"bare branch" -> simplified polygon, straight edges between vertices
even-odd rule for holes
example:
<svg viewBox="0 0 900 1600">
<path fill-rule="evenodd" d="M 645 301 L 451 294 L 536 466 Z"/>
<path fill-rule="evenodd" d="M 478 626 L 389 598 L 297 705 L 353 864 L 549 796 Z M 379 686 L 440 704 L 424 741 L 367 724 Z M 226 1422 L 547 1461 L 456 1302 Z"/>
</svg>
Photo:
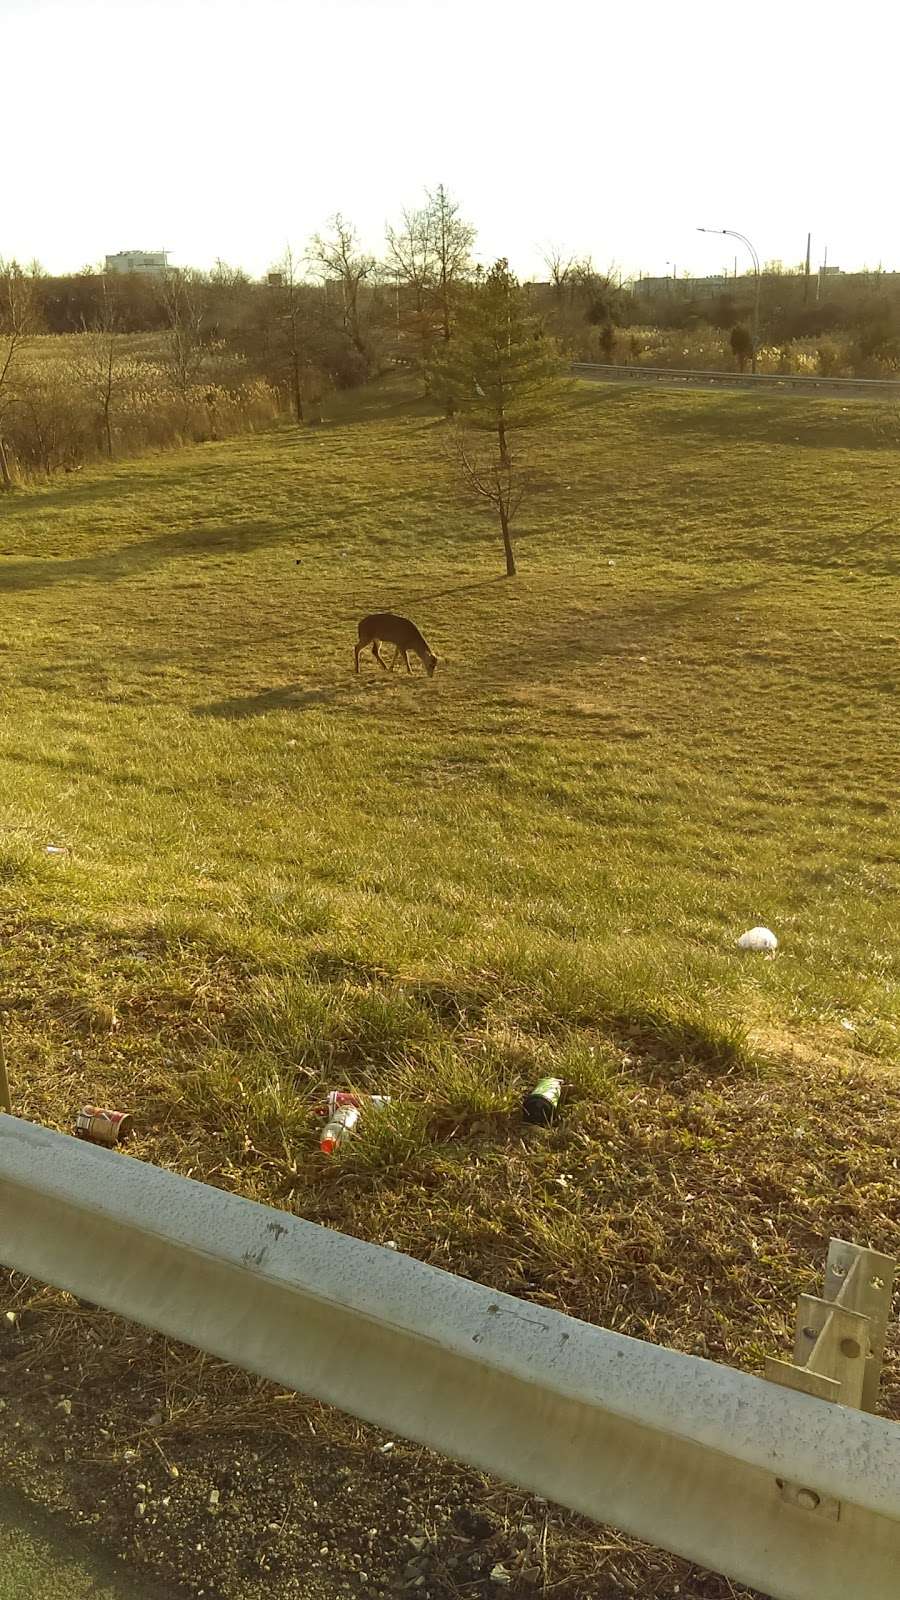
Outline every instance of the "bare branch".
<svg viewBox="0 0 900 1600">
<path fill-rule="evenodd" d="M 174 386 L 181 399 L 185 427 L 188 419 L 192 392 L 199 379 L 203 361 L 202 333 L 204 313 L 200 276 L 190 271 L 168 270 L 160 285 L 160 295 L 168 323 L 167 348 L 168 362 Z"/>
<path fill-rule="evenodd" d="M 37 283 L 39 270 L 35 262 L 29 272 L 24 272 L 15 261 L 7 263 L 0 260 L 0 487 L 5 493 L 12 489 L 13 483 L 3 439 L 4 390 L 8 388 L 14 369 L 14 364 L 23 346 L 36 330 L 38 321 Z"/>
<path fill-rule="evenodd" d="M 24 343 L 33 335 L 37 327 L 37 280 L 35 274 L 24 272 L 15 261 L 7 263 L 0 259 L 0 395 L 10 374 L 14 359 Z"/>
<path fill-rule="evenodd" d="M 573 277 L 577 264 L 575 256 L 565 256 L 559 248 L 551 245 L 546 248 L 543 253 L 543 258 L 550 274 L 550 280 L 558 296 L 561 296 L 563 290 L 566 285 Z"/>
<path fill-rule="evenodd" d="M 434 194 L 428 193 L 430 224 L 434 235 L 437 260 L 437 280 L 439 287 L 444 339 L 449 342 L 452 329 L 453 296 L 455 287 L 471 270 L 471 252 L 476 230 L 462 219 L 458 203 L 453 200 L 441 183 Z"/>
<path fill-rule="evenodd" d="M 417 311 L 423 311 L 426 291 L 436 285 L 439 259 L 433 214 L 428 208 L 402 212 L 402 226 L 397 229 L 387 226 L 386 233 L 388 248 L 388 271 L 401 282 L 413 289 Z"/>
<path fill-rule="evenodd" d="M 369 352 L 363 333 L 360 291 L 364 282 L 374 274 L 376 266 L 375 258 L 359 250 L 355 228 L 337 212 L 331 221 L 329 234 L 313 236 L 307 254 L 312 267 L 325 284 L 334 283 L 340 285 L 343 328 L 358 352 L 368 361 Z"/>
<path fill-rule="evenodd" d="M 525 475 L 508 452 L 502 456 L 491 448 L 479 453 L 461 423 L 447 425 L 444 441 L 445 454 L 454 464 L 465 486 L 493 507 L 498 515 L 506 560 L 507 576 L 515 575 L 516 567 L 511 532 L 512 523 L 526 493 L 527 483 Z"/>
</svg>

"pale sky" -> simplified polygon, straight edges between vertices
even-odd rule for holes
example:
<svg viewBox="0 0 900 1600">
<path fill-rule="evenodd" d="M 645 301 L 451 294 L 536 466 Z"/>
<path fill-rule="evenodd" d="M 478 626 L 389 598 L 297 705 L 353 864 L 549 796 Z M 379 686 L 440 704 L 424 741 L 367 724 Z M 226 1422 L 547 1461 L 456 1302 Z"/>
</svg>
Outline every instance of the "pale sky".
<svg viewBox="0 0 900 1600">
<path fill-rule="evenodd" d="M 696 233 L 697 225 L 735 228 L 751 237 L 762 260 L 800 261 L 811 229 L 814 267 L 827 244 L 830 265 L 900 267 L 898 172 L 900 11 L 895 1 L 751 0 L 738 6 L 707 0 L 231 0 L 0 0 L 0 130 L 4 154 L 0 212 L 0 257 L 36 258 L 50 271 L 74 270 L 118 250 L 167 248 L 174 264 L 210 267 L 217 257 L 259 275 L 291 244 L 297 249 L 338 209 L 356 224 L 366 249 L 382 253 L 385 223 L 443 181 L 478 230 L 477 255 L 487 262 L 504 253 L 522 278 L 546 275 L 541 252 L 549 244 L 625 272 L 718 272 L 740 247 Z"/>
</svg>

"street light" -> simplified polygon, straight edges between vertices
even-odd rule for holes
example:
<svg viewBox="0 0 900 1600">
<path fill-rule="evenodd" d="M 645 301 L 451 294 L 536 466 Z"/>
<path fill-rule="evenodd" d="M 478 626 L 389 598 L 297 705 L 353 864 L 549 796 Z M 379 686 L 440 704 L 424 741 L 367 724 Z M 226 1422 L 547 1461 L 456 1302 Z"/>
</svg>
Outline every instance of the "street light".
<svg viewBox="0 0 900 1600">
<path fill-rule="evenodd" d="M 696 230 L 704 233 L 725 235 L 736 239 L 743 243 L 749 250 L 753 261 L 756 281 L 755 292 L 753 331 L 752 336 L 752 373 L 757 373 L 757 354 L 759 339 L 760 275 L 759 259 L 756 251 L 750 240 L 744 235 L 734 230 L 700 227 Z"/>
</svg>

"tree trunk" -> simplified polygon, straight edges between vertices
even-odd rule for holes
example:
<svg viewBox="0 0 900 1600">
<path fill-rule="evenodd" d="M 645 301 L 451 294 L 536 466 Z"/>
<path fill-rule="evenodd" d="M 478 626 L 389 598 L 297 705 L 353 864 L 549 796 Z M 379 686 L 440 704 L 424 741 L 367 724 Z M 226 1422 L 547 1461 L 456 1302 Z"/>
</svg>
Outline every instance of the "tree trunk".
<svg viewBox="0 0 900 1600">
<path fill-rule="evenodd" d="M 510 464 L 509 452 L 506 431 L 505 417 L 501 414 L 497 422 L 497 426 L 500 464 L 503 468 L 508 469 Z"/>
<path fill-rule="evenodd" d="M 500 519 L 506 563 L 506 576 L 516 576 L 517 569 L 510 534 L 508 512 L 507 507 L 502 499 L 498 503 L 498 507 Z"/>
<path fill-rule="evenodd" d="M 110 410 L 108 401 L 104 406 L 104 426 L 106 442 L 107 456 L 111 460 L 113 456 L 113 450 L 110 419 Z"/>
<path fill-rule="evenodd" d="M 303 424 L 304 418 L 299 359 L 298 351 L 292 350 L 292 374 L 293 396 L 295 419 L 298 424 Z"/>
<path fill-rule="evenodd" d="M 5 492 L 12 492 L 13 485 L 3 441 L 0 436 L 0 487 Z"/>
</svg>

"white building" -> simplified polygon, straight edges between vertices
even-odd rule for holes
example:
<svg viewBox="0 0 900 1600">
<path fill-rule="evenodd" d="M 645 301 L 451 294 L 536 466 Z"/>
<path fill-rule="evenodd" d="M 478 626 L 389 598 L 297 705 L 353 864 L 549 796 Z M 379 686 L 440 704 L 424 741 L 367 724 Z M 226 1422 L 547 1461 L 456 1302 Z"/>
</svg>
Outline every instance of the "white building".
<svg viewBox="0 0 900 1600">
<path fill-rule="evenodd" d="M 109 273 L 141 273 L 155 275 L 164 275 L 167 269 L 166 251 L 125 251 L 112 255 L 107 255 L 105 259 L 105 270 Z"/>
</svg>

